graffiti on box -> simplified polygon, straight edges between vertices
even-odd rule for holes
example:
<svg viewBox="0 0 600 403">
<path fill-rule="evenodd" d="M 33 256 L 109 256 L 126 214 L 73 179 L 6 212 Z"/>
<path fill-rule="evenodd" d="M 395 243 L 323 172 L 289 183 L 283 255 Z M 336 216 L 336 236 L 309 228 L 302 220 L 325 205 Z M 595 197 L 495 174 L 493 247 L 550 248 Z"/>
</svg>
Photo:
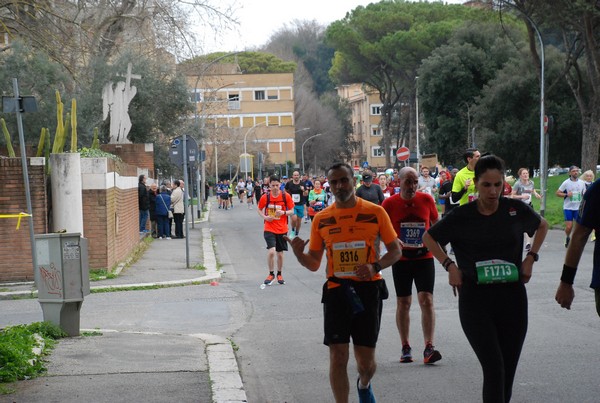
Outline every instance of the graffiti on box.
<svg viewBox="0 0 600 403">
<path fill-rule="evenodd" d="M 57 295 L 61 298 L 63 293 L 62 286 L 62 282 L 61 275 L 60 271 L 56 269 L 54 263 L 50 263 L 49 268 L 40 265 L 40 275 L 45 285 L 48 294 L 52 294 Z"/>
</svg>

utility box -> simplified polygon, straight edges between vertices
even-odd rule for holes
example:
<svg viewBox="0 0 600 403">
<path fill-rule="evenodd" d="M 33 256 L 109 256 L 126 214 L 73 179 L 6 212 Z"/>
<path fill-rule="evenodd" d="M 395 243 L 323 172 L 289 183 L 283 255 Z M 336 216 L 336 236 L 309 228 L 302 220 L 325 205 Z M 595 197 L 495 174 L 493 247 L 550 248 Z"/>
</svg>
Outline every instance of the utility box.
<svg viewBox="0 0 600 403">
<path fill-rule="evenodd" d="M 59 233 L 55 234 L 43 234 L 35 236 L 37 260 L 35 270 L 36 285 L 38 290 L 38 299 L 42 308 L 44 320 L 57 324 L 70 336 L 78 336 L 80 332 L 80 309 L 85 296 L 90 294 L 88 255 L 88 248 L 87 239 L 81 237 L 79 233 Z"/>
</svg>

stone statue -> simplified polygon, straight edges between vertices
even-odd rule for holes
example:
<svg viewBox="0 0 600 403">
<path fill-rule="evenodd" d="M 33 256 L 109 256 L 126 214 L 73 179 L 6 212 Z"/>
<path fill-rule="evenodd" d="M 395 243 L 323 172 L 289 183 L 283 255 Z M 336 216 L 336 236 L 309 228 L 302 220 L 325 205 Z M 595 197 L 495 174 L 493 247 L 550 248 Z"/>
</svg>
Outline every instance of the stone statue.
<svg viewBox="0 0 600 403">
<path fill-rule="evenodd" d="M 110 115 L 110 144 L 131 144 L 127 137 L 132 126 L 128 111 L 129 105 L 131 101 L 135 96 L 137 92 L 137 88 L 131 85 L 131 79 L 141 79 L 141 75 L 131 75 L 132 65 L 130 62 L 127 69 L 126 82 L 120 81 L 115 84 L 112 82 L 107 83 L 103 89 L 103 121 Z"/>
</svg>

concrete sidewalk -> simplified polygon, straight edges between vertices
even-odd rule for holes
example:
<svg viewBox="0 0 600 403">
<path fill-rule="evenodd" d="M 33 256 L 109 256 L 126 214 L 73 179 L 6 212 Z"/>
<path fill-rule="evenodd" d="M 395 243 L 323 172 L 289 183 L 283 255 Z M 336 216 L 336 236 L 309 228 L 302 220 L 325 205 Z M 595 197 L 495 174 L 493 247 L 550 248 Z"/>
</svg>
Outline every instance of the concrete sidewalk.
<svg viewBox="0 0 600 403">
<path fill-rule="evenodd" d="M 109 329 L 90 329 L 88 335 L 60 340 L 48 358 L 47 375 L 32 380 L 22 381 L 8 386 L 16 388 L 16 393 L 4 397 L 13 402 L 105 402 L 162 402 L 169 401 L 192 402 L 247 402 L 233 349 L 229 341 L 223 337 L 207 334 L 192 334 L 188 335 L 113 331 Z M 190 253 L 189 270 L 186 266 L 186 239 L 154 240 L 141 258 L 121 270 L 117 278 L 91 282 L 91 289 L 107 291 L 133 287 L 170 286 L 207 283 L 220 280 L 221 274 L 218 270 L 209 228 L 201 223 L 208 221 L 208 211 L 203 220 L 195 222 L 195 229 L 190 228 L 187 237 Z M 0 284 L 0 299 L 24 298 L 36 293 L 34 284 Z"/>
</svg>

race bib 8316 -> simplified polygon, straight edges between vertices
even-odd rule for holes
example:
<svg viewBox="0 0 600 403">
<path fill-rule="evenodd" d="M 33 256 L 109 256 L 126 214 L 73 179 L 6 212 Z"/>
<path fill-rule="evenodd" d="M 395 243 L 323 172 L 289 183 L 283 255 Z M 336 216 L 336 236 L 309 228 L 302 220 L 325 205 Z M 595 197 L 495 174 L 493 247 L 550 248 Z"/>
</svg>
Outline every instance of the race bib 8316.
<svg viewBox="0 0 600 403">
<path fill-rule="evenodd" d="M 361 241 L 343 242 L 334 243 L 332 246 L 332 253 L 334 269 L 334 275 L 337 277 L 351 276 L 355 275 L 355 270 L 356 266 L 367 263 L 368 249 L 365 240 Z"/>
</svg>

